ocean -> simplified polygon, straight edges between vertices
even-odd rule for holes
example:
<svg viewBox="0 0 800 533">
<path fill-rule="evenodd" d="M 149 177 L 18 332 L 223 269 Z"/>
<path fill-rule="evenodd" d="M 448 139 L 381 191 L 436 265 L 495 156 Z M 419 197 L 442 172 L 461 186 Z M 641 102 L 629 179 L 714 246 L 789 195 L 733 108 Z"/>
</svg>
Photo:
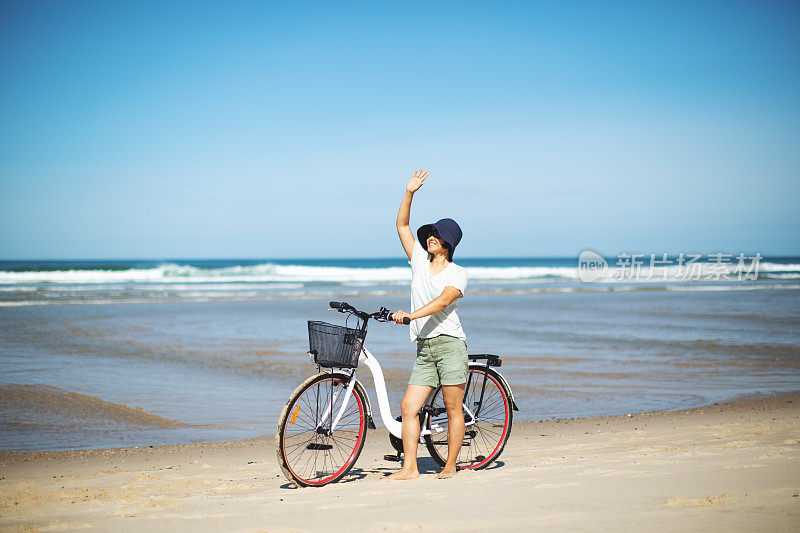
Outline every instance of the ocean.
<svg viewBox="0 0 800 533">
<path fill-rule="evenodd" d="M 308 360 L 307 319 L 343 323 L 343 316 L 326 310 L 328 300 L 343 300 L 365 310 L 408 309 L 410 270 L 405 259 L 220 260 L 0 261 L 0 450 L 28 450 L 136 446 L 247 438 L 273 434 L 282 405 L 296 386 L 316 369 Z M 653 258 L 602 258 L 581 271 L 578 258 L 455 258 L 469 273 L 469 285 L 458 307 L 471 353 L 498 353 L 520 408 L 517 420 L 585 417 L 700 406 L 745 395 L 800 389 L 800 257 L 765 257 L 736 264 L 738 259 L 705 257 L 688 262 L 671 255 L 652 266 Z M 383 365 L 395 414 L 413 363 L 414 348 L 403 325 L 372 324 L 366 341 Z M 358 370 L 377 409 L 368 370 Z"/>
</svg>

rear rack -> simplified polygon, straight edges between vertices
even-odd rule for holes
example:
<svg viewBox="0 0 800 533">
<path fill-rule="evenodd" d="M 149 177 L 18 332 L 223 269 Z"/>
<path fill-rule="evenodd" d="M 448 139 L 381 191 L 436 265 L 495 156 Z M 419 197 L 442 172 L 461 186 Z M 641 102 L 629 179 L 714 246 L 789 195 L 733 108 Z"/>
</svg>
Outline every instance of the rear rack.
<svg viewBox="0 0 800 533">
<path fill-rule="evenodd" d="M 502 360 L 499 355 L 491 354 L 469 354 L 468 357 L 470 361 L 476 362 L 481 361 L 485 361 L 486 366 L 493 367 L 502 367 Z"/>
</svg>

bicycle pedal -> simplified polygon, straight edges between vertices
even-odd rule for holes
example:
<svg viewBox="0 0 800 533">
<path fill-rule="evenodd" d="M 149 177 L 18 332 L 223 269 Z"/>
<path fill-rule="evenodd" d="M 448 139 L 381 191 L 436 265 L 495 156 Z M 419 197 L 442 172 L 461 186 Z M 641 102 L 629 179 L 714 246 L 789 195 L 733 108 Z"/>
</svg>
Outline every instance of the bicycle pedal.
<svg viewBox="0 0 800 533">
<path fill-rule="evenodd" d="M 401 458 L 399 454 L 388 454 L 384 455 L 384 460 L 395 462 L 400 462 Z"/>
<path fill-rule="evenodd" d="M 376 426 L 372 417 L 373 416 L 369 416 L 367 423 L 368 430 L 369 429 L 376 429 Z"/>
</svg>

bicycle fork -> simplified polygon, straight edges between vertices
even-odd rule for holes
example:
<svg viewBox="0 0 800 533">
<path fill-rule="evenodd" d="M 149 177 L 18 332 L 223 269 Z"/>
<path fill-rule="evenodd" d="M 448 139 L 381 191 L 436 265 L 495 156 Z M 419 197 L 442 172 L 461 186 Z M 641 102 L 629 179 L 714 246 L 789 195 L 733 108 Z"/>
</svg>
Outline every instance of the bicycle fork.
<svg viewBox="0 0 800 533">
<path fill-rule="evenodd" d="M 351 375 L 345 391 L 345 395 L 336 415 L 327 430 L 323 427 L 325 421 L 329 419 L 338 398 L 341 393 L 341 388 L 333 386 L 337 390 L 332 390 L 329 401 L 324 412 L 317 421 L 316 426 L 316 432 L 331 436 L 336 426 L 339 422 L 352 396 L 356 381 L 355 377 Z"/>
</svg>

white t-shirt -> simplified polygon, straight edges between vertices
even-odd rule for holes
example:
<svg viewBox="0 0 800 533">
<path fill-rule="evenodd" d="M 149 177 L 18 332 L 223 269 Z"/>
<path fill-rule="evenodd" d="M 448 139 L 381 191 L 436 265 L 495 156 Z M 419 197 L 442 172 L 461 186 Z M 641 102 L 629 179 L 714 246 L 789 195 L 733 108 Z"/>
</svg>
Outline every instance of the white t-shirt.
<svg viewBox="0 0 800 533">
<path fill-rule="evenodd" d="M 432 276 L 429 269 L 428 252 L 415 240 L 410 263 L 412 270 L 411 295 L 411 308 L 412 312 L 424 306 L 440 295 L 446 286 L 451 286 L 461 291 L 462 298 L 467 285 L 467 273 L 464 268 L 451 262 L 445 269 L 438 274 Z M 412 341 L 416 341 L 417 337 L 430 338 L 443 334 L 466 340 L 457 312 L 457 299 L 443 310 L 423 318 L 412 320 L 410 326 L 410 337 Z"/>
</svg>

